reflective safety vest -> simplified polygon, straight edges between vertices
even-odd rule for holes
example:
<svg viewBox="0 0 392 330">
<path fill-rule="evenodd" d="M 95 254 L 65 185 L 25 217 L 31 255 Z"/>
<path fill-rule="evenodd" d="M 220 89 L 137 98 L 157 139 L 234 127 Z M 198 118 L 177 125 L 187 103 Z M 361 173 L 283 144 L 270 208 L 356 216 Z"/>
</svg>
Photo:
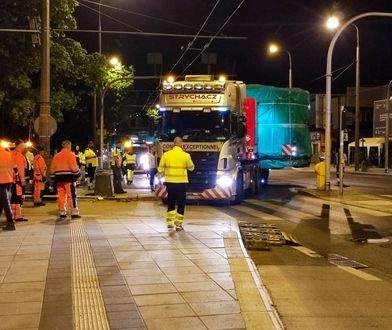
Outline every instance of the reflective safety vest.
<svg viewBox="0 0 392 330">
<path fill-rule="evenodd" d="M 113 166 L 121 167 L 122 160 L 122 156 L 121 151 L 119 148 L 115 148 L 112 153 L 112 157 L 111 164 Z"/>
<path fill-rule="evenodd" d="M 96 154 L 93 149 L 87 148 L 86 148 L 84 152 L 85 160 L 87 168 L 88 167 L 92 166 L 93 167 L 98 167 L 98 158 Z"/>
<path fill-rule="evenodd" d="M 0 148 L 0 184 L 5 184 L 14 182 L 14 168 L 15 166 L 11 156 L 10 152 L 1 147 Z"/>
<path fill-rule="evenodd" d="M 137 155 L 133 154 L 126 153 L 124 156 L 124 163 L 123 161 L 124 166 L 130 165 L 132 164 L 136 164 L 136 156 Z"/>
<path fill-rule="evenodd" d="M 34 179 L 41 180 L 42 180 L 42 178 L 46 176 L 46 174 L 47 168 L 46 163 L 42 155 L 38 154 L 34 157 L 33 162 L 33 167 Z"/>
<path fill-rule="evenodd" d="M 24 185 L 26 180 L 25 175 L 25 171 L 27 167 L 27 161 L 25 156 L 20 152 L 15 149 L 11 152 L 11 154 L 14 164 L 16 165 L 17 171 L 16 169 L 16 174 L 14 182 L 19 184 Z"/>
<path fill-rule="evenodd" d="M 60 152 L 55 155 L 52 161 L 50 170 L 50 174 L 53 179 L 57 182 L 75 182 L 77 178 L 78 178 L 80 174 L 80 170 L 77 164 L 76 157 L 74 153 L 68 148 L 63 148 Z"/>
<path fill-rule="evenodd" d="M 194 171 L 194 166 L 190 154 L 183 151 L 181 147 L 174 146 L 172 150 L 168 151 L 163 154 L 158 167 L 158 172 L 164 175 L 165 182 L 174 183 L 188 183 L 188 176 L 187 171 Z"/>
<path fill-rule="evenodd" d="M 77 155 L 78 160 L 79 158 L 79 162 L 81 165 L 85 165 L 86 163 L 85 154 L 83 152 L 79 151 Z"/>
</svg>

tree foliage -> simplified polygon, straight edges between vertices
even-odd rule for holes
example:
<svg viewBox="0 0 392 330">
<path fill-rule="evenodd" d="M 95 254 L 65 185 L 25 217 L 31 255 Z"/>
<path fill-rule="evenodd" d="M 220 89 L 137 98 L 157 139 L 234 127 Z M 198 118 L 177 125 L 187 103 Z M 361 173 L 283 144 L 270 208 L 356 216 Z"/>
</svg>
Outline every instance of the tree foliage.
<svg viewBox="0 0 392 330">
<path fill-rule="evenodd" d="M 64 111 L 78 110 L 83 112 L 87 106 L 85 99 L 94 93 L 98 93 L 111 80 L 123 75 L 133 75 L 133 67 L 121 67 L 121 71 L 110 67 L 105 56 L 97 53 L 90 54 L 76 41 L 68 37 L 62 30 L 76 27 L 76 23 L 73 13 L 78 1 L 74 0 L 51 0 L 51 28 L 59 29 L 51 32 L 51 113 L 58 121 L 62 121 Z M 6 117 L 22 126 L 26 126 L 38 115 L 39 95 L 40 60 L 40 45 L 32 42 L 38 38 L 32 34 L 18 33 L 9 33 L 0 32 L 0 100 L 0 111 L 4 112 Z M 39 22 L 40 0 L 0 0 L 0 28 L 29 29 L 33 22 Z M 121 91 L 132 84 L 132 81 L 123 81 L 113 86 L 117 99 L 121 98 Z"/>
</svg>

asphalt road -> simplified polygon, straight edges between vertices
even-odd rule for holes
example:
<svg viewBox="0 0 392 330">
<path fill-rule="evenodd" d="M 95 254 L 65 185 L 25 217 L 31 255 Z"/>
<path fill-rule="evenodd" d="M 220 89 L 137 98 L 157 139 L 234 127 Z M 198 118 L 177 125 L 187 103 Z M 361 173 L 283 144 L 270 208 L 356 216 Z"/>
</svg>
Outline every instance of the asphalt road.
<svg viewBox="0 0 392 330">
<path fill-rule="evenodd" d="M 249 251 L 250 255 L 258 267 L 259 271 L 285 326 L 289 329 L 345 329 L 392 328 L 392 209 L 388 205 L 392 205 L 392 178 L 383 176 L 346 174 L 345 179 L 346 186 L 344 195 L 349 198 L 352 194 L 354 199 L 372 199 L 372 204 L 366 208 L 352 205 L 343 205 L 338 202 L 332 202 L 301 193 L 302 190 L 315 188 L 315 177 L 313 173 L 299 170 L 280 170 L 271 172 L 269 185 L 265 187 L 259 196 L 245 201 L 239 206 L 224 208 L 223 211 L 233 216 L 239 221 L 259 222 L 277 225 L 280 230 L 293 236 L 299 245 L 273 246 L 270 251 Z M 337 255 L 346 259 L 350 262 L 343 267 L 331 264 L 331 258 Z M 388 238 L 390 242 L 375 244 L 368 244 L 367 239 Z M 350 267 L 351 260 L 363 264 L 365 268 L 357 269 Z M 330 176 L 335 183 L 335 174 Z"/>
</svg>

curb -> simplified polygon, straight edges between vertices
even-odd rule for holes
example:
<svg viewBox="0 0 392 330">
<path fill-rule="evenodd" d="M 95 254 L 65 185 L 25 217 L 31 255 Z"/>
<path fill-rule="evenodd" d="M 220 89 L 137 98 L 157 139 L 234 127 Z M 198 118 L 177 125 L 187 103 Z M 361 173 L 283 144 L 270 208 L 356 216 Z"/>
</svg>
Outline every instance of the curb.
<svg viewBox="0 0 392 330">
<path fill-rule="evenodd" d="M 253 261 L 249 255 L 245 247 L 241 238 L 238 228 L 236 231 L 239 244 L 248 266 L 254 281 L 258 290 L 267 312 L 272 322 L 277 330 L 281 330 L 285 329 L 285 328 L 277 310 L 275 307 L 269 294 Z"/>
</svg>

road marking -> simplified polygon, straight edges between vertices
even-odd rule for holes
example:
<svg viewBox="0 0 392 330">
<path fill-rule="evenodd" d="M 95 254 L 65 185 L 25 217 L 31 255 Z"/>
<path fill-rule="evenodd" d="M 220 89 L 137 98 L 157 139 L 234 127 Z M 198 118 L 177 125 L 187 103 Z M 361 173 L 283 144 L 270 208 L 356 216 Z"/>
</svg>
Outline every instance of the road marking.
<svg viewBox="0 0 392 330">
<path fill-rule="evenodd" d="M 312 250 L 302 246 L 292 246 L 292 248 L 310 257 L 315 258 L 323 258 L 323 256 L 319 254 Z"/>
<path fill-rule="evenodd" d="M 360 270 L 350 267 L 339 266 L 337 267 L 347 272 L 365 280 L 372 281 L 381 281 L 383 280 L 377 277 Z"/>
<path fill-rule="evenodd" d="M 278 205 L 271 203 L 263 201 L 253 199 L 244 201 L 252 205 L 264 207 L 281 213 L 287 215 L 291 217 L 296 217 L 302 220 L 305 219 L 313 219 L 316 217 L 306 213 L 281 205 Z"/>
<path fill-rule="evenodd" d="M 281 221 L 285 219 L 257 210 L 246 206 L 241 206 L 239 205 L 230 207 L 241 212 L 251 215 L 260 219 L 263 220 Z"/>
</svg>

